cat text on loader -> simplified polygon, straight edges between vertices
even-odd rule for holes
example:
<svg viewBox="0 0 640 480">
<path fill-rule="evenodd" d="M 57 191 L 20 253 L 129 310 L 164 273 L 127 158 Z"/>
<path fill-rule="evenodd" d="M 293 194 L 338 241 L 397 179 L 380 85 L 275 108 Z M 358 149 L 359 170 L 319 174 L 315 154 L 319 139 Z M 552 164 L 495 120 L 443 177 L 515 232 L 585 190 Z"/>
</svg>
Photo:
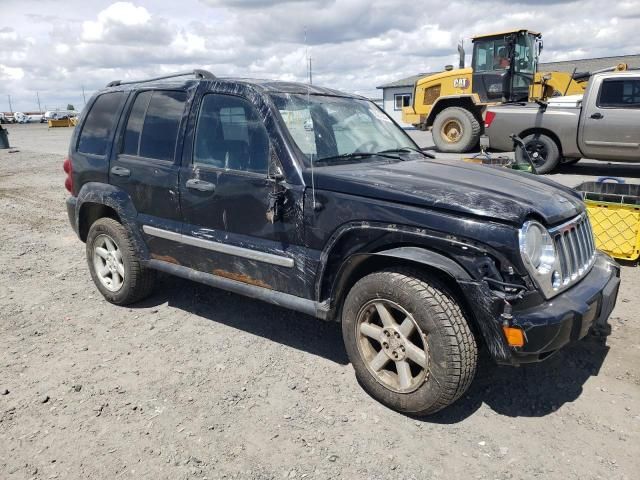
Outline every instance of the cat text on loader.
<svg viewBox="0 0 640 480">
<path fill-rule="evenodd" d="M 403 122 L 411 124 L 422 130 L 432 129 L 433 141 L 440 152 L 466 152 L 477 146 L 483 127 L 483 114 L 486 106 L 500 103 L 533 100 L 543 100 L 551 96 L 579 94 L 584 92 L 589 75 L 564 72 L 537 72 L 538 57 L 542 49 L 541 34 L 525 29 L 473 37 L 472 68 L 465 68 L 463 47 L 459 46 L 460 61 L 459 68 L 454 70 L 452 66 L 446 66 L 444 72 L 428 75 L 418 79 L 414 87 L 412 106 L 404 108 L 402 114 Z"/>
</svg>

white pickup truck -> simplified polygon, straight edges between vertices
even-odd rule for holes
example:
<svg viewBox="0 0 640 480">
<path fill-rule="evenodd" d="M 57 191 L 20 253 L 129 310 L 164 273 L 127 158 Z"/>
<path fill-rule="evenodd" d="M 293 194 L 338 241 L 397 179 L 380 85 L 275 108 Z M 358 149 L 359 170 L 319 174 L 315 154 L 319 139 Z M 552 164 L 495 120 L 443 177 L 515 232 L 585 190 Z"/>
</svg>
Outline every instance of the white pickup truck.
<svg viewBox="0 0 640 480">
<path fill-rule="evenodd" d="M 583 157 L 604 160 L 640 162 L 640 70 L 594 74 L 584 94 L 550 99 L 549 102 L 505 104 L 488 108 L 485 115 L 485 136 L 482 143 L 492 149 L 503 151 L 514 150 L 511 135 L 516 134 L 524 141 L 524 145 L 539 173 L 549 173 L 561 163 L 575 163 Z M 516 147 L 516 157 L 519 162 L 525 162 L 522 147 Z"/>
</svg>

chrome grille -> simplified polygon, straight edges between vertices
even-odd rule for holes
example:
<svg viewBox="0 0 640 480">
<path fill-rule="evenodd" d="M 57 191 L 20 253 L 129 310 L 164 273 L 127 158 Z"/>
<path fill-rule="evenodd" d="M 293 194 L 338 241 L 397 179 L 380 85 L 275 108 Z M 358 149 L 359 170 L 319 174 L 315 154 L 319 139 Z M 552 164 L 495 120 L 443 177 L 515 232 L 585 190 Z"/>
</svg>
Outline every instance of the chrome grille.
<svg viewBox="0 0 640 480">
<path fill-rule="evenodd" d="M 559 259 L 560 269 L 559 273 L 561 277 L 563 287 L 573 283 L 584 276 L 589 270 L 593 263 L 595 256 L 595 245 L 591 227 L 587 214 L 582 214 L 572 220 L 549 231 L 554 241 L 556 249 Z"/>
</svg>

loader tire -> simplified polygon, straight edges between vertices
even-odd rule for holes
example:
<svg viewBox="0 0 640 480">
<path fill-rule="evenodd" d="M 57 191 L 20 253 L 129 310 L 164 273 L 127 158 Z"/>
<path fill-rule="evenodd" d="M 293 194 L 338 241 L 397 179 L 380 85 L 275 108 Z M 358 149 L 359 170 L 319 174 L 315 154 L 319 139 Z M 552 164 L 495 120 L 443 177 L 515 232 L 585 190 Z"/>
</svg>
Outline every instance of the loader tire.
<svg viewBox="0 0 640 480">
<path fill-rule="evenodd" d="M 437 115 L 433 124 L 432 131 L 433 140 L 439 152 L 456 153 L 468 152 L 478 145 L 481 132 L 481 126 L 479 121 L 470 111 L 460 107 L 450 107 L 443 110 Z"/>
</svg>

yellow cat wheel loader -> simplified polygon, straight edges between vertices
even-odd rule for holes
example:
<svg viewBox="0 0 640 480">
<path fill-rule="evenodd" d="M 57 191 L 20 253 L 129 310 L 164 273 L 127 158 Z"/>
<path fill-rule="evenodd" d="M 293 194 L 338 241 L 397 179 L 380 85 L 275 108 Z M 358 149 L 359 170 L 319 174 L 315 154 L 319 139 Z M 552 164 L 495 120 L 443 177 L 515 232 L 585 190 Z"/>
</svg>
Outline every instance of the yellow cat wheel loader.
<svg viewBox="0 0 640 480">
<path fill-rule="evenodd" d="M 541 34 L 530 30 L 522 29 L 472 37 L 473 50 L 471 68 L 465 68 L 465 54 L 462 44 L 458 46 L 460 60 L 458 70 L 448 65 L 443 72 L 424 76 L 416 81 L 411 106 L 403 108 L 402 115 L 403 122 L 411 124 L 421 130 L 432 130 L 433 140 L 439 152 L 466 152 L 476 147 L 483 130 L 483 116 L 486 106 L 507 102 L 544 100 L 553 96 L 578 94 L 583 93 L 589 78 L 589 73 L 563 72 L 537 72 L 538 59 L 543 46 Z M 624 70 L 627 66 L 623 64 L 611 69 Z"/>
</svg>

